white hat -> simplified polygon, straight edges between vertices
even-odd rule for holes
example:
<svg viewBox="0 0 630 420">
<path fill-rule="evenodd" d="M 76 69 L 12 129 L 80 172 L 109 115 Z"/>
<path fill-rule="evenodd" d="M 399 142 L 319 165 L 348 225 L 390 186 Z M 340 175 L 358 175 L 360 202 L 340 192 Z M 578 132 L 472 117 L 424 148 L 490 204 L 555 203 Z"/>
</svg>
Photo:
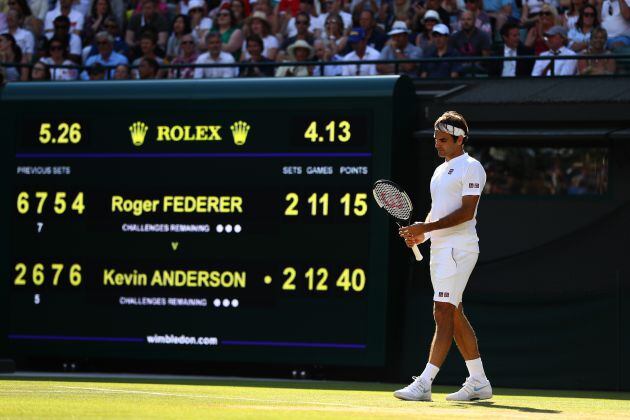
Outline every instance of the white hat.
<svg viewBox="0 0 630 420">
<path fill-rule="evenodd" d="M 395 21 L 393 24 L 392 28 L 388 33 L 389 36 L 404 33 L 408 33 L 410 32 L 407 27 L 407 24 L 403 21 Z"/>
<path fill-rule="evenodd" d="M 205 2 L 202 0 L 190 0 L 188 4 L 188 9 L 191 10 L 198 8 L 204 8 Z"/>
<path fill-rule="evenodd" d="M 295 49 L 300 48 L 305 49 L 309 51 L 308 59 L 312 58 L 314 54 L 314 50 L 312 46 L 307 42 L 303 40 L 297 40 L 287 48 L 287 51 L 291 60 L 295 61 Z"/>
<path fill-rule="evenodd" d="M 444 25 L 446 24 L 438 23 L 440 24 L 436 24 L 432 29 L 432 32 L 437 32 L 443 35 L 449 35 L 450 32 L 448 26 Z"/>
<path fill-rule="evenodd" d="M 441 22 L 441 19 L 437 11 L 433 10 L 427 10 L 425 14 L 422 19 L 422 23 L 424 23 L 426 20 L 431 19 L 438 21 L 436 22 Z"/>
</svg>

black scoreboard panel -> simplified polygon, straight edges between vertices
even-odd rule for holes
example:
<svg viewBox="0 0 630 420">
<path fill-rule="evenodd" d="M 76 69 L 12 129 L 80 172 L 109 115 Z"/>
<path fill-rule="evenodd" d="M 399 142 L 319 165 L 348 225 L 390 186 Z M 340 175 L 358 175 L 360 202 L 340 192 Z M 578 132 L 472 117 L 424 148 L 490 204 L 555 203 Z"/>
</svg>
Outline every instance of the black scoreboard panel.
<svg viewBox="0 0 630 420">
<path fill-rule="evenodd" d="M 5 91 L 1 101 L 11 140 L 15 145 L 11 191 L 9 270 L 4 290 L 8 304 L 6 340 L 11 356 L 103 357 L 382 366 L 385 360 L 388 246 L 389 224 L 372 202 L 371 185 L 375 179 L 390 177 L 397 122 L 406 113 L 393 110 L 405 79 L 386 78 L 367 81 L 277 80 L 264 82 L 138 83 L 20 85 Z"/>
</svg>

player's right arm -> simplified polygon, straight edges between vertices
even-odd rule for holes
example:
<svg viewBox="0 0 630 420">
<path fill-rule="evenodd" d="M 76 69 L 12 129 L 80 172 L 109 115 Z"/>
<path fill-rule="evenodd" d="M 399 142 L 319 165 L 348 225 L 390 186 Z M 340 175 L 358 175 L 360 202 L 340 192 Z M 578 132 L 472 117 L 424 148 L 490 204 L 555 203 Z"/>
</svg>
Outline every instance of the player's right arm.
<svg viewBox="0 0 630 420">
<path fill-rule="evenodd" d="M 414 236 L 413 238 L 404 238 L 406 245 L 410 248 L 411 248 L 416 245 L 423 243 L 429 239 L 430 235 L 427 231 L 427 233 Z M 431 212 L 429 212 L 426 217 L 424 222 L 425 224 L 431 221 Z"/>
</svg>

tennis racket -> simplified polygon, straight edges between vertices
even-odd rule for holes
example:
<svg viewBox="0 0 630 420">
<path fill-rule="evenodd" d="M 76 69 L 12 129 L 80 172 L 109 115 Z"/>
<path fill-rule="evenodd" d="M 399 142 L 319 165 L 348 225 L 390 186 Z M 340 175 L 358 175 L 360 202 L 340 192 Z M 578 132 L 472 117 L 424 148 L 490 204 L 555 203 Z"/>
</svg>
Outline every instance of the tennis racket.
<svg viewBox="0 0 630 420">
<path fill-rule="evenodd" d="M 403 224 L 409 225 L 411 221 L 413 207 L 410 199 L 406 192 L 393 182 L 388 180 L 379 180 L 374 183 L 373 190 L 373 195 L 378 205 L 382 208 L 395 220 L 399 227 Z M 412 250 L 417 261 L 421 261 L 423 258 L 419 250 L 417 245 L 413 245 Z"/>
</svg>

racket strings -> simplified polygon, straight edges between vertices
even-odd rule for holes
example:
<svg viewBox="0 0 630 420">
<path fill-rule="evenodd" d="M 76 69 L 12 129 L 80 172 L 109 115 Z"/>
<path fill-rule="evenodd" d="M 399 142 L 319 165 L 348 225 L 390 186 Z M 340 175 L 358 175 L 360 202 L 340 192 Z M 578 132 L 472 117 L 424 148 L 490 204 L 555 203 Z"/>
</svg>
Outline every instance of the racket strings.
<svg viewBox="0 0 630 420">
<path fill-rule="evenodd" d="M 411 208 L 408 201 L 404 197 L 403 193 L 393 186 L 385 183 L 381 183 L 374 186 L 375 195 L 376 195 L 382 204 L 384 209 L 392 216 L 400 220 L 408 220 L 411 216 Z"/>
</svg>

